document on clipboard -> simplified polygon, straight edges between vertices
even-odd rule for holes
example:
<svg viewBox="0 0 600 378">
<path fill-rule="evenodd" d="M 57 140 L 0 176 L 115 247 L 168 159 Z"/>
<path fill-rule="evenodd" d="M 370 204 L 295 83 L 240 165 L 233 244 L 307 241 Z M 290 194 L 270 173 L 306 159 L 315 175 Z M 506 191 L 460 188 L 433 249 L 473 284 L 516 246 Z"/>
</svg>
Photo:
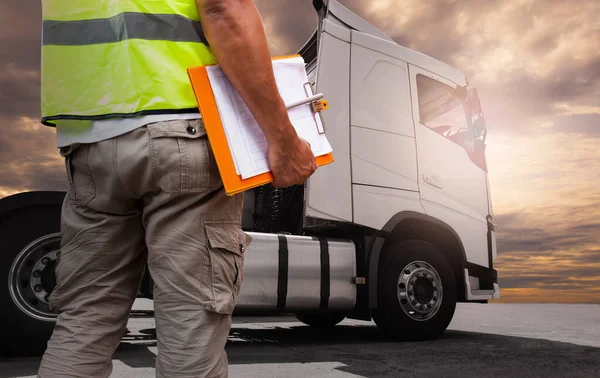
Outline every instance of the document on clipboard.
<svg viewBox="0 0 600 378">
<path fill-rule="evenodd" d="M 246 104 L 218 65 L 189 68 L 188 72 L 209 139 L 227 194 L 232 195 L 274 181 L 267 160 L 267 143 L 264 135 Z M 290 57 L 274 58 L 273 63 L 274 74 L 281 97 L 288 106 L 288 115 L 298 135 L 309 142 L 319 166 L 333 162 L 332 149 L 326 137 L 323 122 L 319 112 L 315 112 L 311 100 L 320 97 L 314 95 L 307 76 L 303 58 L 298 55 Z"/>
</svg>

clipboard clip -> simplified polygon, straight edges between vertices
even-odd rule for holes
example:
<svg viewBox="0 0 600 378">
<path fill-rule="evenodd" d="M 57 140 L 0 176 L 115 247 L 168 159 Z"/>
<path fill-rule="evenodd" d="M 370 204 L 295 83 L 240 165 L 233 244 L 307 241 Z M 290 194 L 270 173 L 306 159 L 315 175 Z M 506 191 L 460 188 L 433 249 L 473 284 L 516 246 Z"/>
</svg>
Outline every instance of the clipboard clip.
<svg viewBox="0 0 600 378">
<path fill-rule="evenodd" d="M 286 108 L 289 110 L 298 106 L 310 104 L 313 115 L 315 122 L 316 127 L 319 134 L 325 134 L 324 120 L 321 115 L 321 112 L 329 108 L 329 105 L 327 101 L 323 99 L 324 95 L 321 93 L 314 95 L 312 93 L 312 87 L 309 81 L 304 84 L 304 89 L 307 97 L 305 98 L 286 105 Z"/>
<path fill-rule="evenodd" d="M 325 134 L 326 130 L 325 129 L 325 124 L 322 116 L 321 111 L 328 109 L 329 105 L 327 101 L 322 99 L 323 95 L 319 94 L 320 98 L 316 100 L 312 101 L 312 105 L 313 115 L 317 129 L 319 134 Z M 313 96 L 312 86 L 310 82 L 306 82 L 304 85 L 304 89 L 307 96 L 309 98 Z"/>
</svg>

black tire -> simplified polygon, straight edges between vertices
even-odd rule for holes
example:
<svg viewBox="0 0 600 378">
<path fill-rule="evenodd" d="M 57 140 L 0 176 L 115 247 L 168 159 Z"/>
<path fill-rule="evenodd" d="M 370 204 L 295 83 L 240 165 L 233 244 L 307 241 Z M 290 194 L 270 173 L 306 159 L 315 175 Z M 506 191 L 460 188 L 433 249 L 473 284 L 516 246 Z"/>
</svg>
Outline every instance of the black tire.
<svg viewBox="0 0 600 378">
<path fill-rule="evenodd" d="M 437 339 L 446 329 L 454 314 L 457 300 L 455 276 L 451 265 L 440 249 L 428 242 L 417 240 L 411 240 L 393 243 L 384 249 L 379 267 L 378 288 L 378 308 L 373 310 L 372 315 L 375 322 L 389 336 L 397 340 L 412 341 Z M 429 275 L 421 281 L 430 286 L 419 294 L 428 293 L 419 297 L 419 301 L 404 300 L 402 305 L 399 298 L 405 299 L 398 293 L 402 289 L 406 293 L 416 293 L 409 288 L 418 286 L 405 285 L 402 277 L 416 277 L 418 272 L 432 267 L 441 283 L 441 290 L 428 279 Z M 413 308 L 417 305 L 425 314 L 413 311 L 409 316 L 410 311 L 407 307 Z M 428 304 L 422 304 L 421 300 L 425 301 L 429 298 Z M 441 294 L 441 305 L 437 300 Z M 427 308 L 431 309 L 427 314 Z M 412 275 L 408 272 L 413 271 Z"/>
<path fill-rule="evenodd" d="M 316 328 L 332 328 L 345 319 L 345 315 L 336 313 L 298 313 L 300 314 L 295 314 L 296 318 L 301 322 L 309 326 Z"/>
<path fill-rule="evenodd" d="M 21 253 L 36 240 L 40 241 L 40 254 L 50 249 L 57 250 L 60 246 L 60 238 L 56 236 L 60 231 L 60 206 L 33 206 L 18 210 L 0 221 L 0 242 L 2 246 L 0 253 L 0 301 L 2 305 L 0 311 L 0 355 L 7 356 L 38 356 L 43 354 L 55 324 L 51 312 L 43 321 L 22 309 L 27 300 L 35 302 L 35 298 L 25 296 L 20 308 L 15 298 L 21 298 L 15 290 L 28 290 L 31 285 L 21 278 L 14 267 L 19 266 L 20 256 L 27 256 Z M 18 277 L 19 284 L 12 285 L 11 278 Z M 33 264 L 33 253 L 30 261 L 23 262 L 24 266 Z M 45 308 L 39 306 L 40 315 Z M 36 305 L 43 306 L 45 302 L 41 301 Z M 50 273 L 51 269 L 44 272 L 44 276 Z M 43 282 L 51 282 L 50 278 Z M 17 285 L 21 285 L 19 289 L 15 289 Z"/>
</svg>

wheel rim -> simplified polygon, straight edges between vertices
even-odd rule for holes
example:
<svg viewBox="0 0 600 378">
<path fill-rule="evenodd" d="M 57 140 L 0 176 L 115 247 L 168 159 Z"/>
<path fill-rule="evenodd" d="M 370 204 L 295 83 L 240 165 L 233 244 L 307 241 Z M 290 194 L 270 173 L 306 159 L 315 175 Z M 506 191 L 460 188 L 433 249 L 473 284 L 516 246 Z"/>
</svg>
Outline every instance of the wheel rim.
<svg viewBox="0 0 600 378">
<path fill-rule="evenodd" d="M 55 321 L 57 315 L 49 309 L 48 298 L 55 286 L 54 269 L 60 247 L 60 234 L 56 233 L 44 236 L 32 242 L 20 252 L 10 268 L 8 280 L 10 294 L 13 301 L 22 312 L 35 319 L 45 321 Z"/>
<path fill-rule="evenodd" d="M 411 318 L 418 321 L 425 321 L 433 317 L 439 311 L 443 298 L 442 281 L 437 271 L 428 263 L 421 261 L 411 262 L 411 263 L 404 267 L 398 278 L 397 287 L 397 295 L 399 303 L 404 312 Z"/>
</svg>

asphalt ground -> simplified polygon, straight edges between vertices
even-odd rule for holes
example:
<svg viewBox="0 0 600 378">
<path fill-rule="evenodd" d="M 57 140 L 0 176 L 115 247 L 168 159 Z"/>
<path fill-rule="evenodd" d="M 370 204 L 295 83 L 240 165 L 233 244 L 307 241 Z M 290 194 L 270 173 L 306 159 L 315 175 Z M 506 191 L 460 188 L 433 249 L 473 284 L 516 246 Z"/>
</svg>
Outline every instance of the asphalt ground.
<svg viewBox="0 0 600 378">
<path fill-rule="evenodd" d="M 298 322 L 292 317 L 235 317 L 227 347 L 230 377 L 502 377 L 600 377 L 600 305 L 566 305 L 460 304 L 449 328 L 441 339 L 424 342 L 394 342 L 387 339 L 373 323 L 349 320 L 328 331 L 316 331 Z M 114 357 L 114 369 L 112 377 L 153 377 L 156 352 L 154 322 L 152 317 L 132 317 L 128 327 L 131 333 L 125 337 Z M 0 377 L 35 377 L 40 359 L 36 358 L 0 359 Z"/>
</svg>

